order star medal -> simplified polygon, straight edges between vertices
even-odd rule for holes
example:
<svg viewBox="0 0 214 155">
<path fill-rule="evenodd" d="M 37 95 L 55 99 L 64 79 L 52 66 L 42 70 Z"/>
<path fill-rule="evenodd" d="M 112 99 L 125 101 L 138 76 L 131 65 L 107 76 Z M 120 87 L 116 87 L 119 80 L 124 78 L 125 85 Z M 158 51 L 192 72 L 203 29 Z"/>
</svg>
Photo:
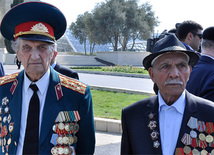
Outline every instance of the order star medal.
<svg viewBox="0 0 214 155">
<path fill-rule="evenodd" d="M 198 124 L 196 123 L 198 122 L 197 118 L 191 117 L 188 122 L 187 125 L 190 129 L 191 127 L 190 135 L 192 138 L 196 138 L 197 136 L 196 130 L 195 132 L 193 129 L 197 129 Z"/>
</svg>

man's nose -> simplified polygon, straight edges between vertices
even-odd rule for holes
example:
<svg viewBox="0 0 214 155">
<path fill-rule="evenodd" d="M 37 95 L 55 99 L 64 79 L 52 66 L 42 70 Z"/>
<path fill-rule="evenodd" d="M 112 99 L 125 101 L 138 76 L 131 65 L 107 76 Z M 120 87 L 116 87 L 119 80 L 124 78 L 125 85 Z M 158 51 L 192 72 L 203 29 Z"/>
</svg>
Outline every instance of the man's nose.
<svg viewBox="0 0 214 155">
<path fill-rule="evenodd" d="M 177 67 L 176 66 L 172 66 L 170 70 L 169 75 L 171 78 L 177 78 L 179 75 L 179 71 Z"/>
<path fill-rule="evenodd" d="M 39 55 L 39 51 L 35 48 L 33 48 L 31 54 L 31 59 L 36 60 L 40 57 Z"/>
</svg>

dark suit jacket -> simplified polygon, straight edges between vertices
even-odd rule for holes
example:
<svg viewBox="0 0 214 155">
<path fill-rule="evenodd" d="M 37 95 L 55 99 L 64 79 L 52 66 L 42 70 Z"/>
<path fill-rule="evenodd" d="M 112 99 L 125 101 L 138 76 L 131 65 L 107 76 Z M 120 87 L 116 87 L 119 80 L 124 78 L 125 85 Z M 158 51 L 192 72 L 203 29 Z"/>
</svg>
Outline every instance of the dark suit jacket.
<svg viewBox="0 0 214 155">
<path fill-rule="evenodd" d="M 56 119 L 60 111 L 78 111 L 81 119 L 77 122 L 79 125 L 79 130 L 76 135 L 78 140 L 75 146 L 76 154 L 93 154 L 95 145 L 95 132 L 93 114 L 93 110 L 92 99 L 89 86 L 77 80 L 64 76 L 58 74 L 54 69 L 50 67 L 50 81 L 47 92 L 43 113 L 39 143 L 39 154 L 51 154 L 51 149 L 54 145 L 50 142 L 51 138 L 54 133 L 52 129 Z M 9 147 L 9 154 L 15 154 L 17 149 L 18 139 L 19 141 L 20 127 L 21 112 L 22 102 L 22 90 L 24 75 L 24 70 L 18 74 L 14 74 L 6 76 L 0 78 L 1 82 L 0 91 L 0 101 L 6 96 L 9 100 L 8 106 L 10 110 L 11 120 L 14 124 L 14 130 L 5 137 L 7 141 L 11 135 L 12 141 Z M 2 126 L 6 125 L 7 129 L 9 128 L 9 123 L 2 123 Z M 1 116 L 3 118 L 9 114 L 7 113 L 2 113 Z M 61 89 L 62 94 L 57 92 Z M 0 150 L 0 154 L 2 153 Z"/>
<path fill-rule="evenodd" d="M 188 82 L 186 88 L 189 92 L 197 96 L 199 96 L 203 98 L 205 98 L 214 102 L 214 60 L 209 57 L 201 55 L 200 59 L 196 66 L 193 68 Z"/>
<path fill-rule="evenodd" d="M 157 148 L 153 148 L 153 141 L 150 135 L 151 131 L 148 126 L 150 119 L 149 121 L 148 115 L 151 113 L 156 114 L 155 119 L 157 122 L 157 130 L 160 134 L 159 125 L 159 118 L 158 109 L 159 105 L 157 96 L 154 96 L 137 102 L 127 107 L 122 110 L 122 130 L 123 128 L 121 147 L 121 154 L 125 155 L 136 154 L 162 154 L 160 135 L 159 134 L 158 140 L 161 145 Z M 181 142 L 182 136 L 183 138 L 184 133 L 190 133 L 191 129 L 187 126 L 187 122 L 188 122 L 191 116 L 196 118 L 201 121 L 210 122 L 214 122 L 214 116 L 213 118 L 214 110 L 214 103 L 210 101 L 197 97 L 191 94 L 186 91 L 186 104 L 184 114 L 180 131 L 178 139 L 176 148 L 183 148 L 184 144 Z M 211 152 L 212 148 L 208 148 L 208 151 Z"/>
<path fill-rule="evenodd" d="M 56 66 L 54 68 L 56 71 L 60 73 L 69 77 L 76 78 L 74 79 L 79 79 L 77 72 L 76 72 L 69 68 L 67 68 L 57 63 L 56 62 Z"/>
</svg>

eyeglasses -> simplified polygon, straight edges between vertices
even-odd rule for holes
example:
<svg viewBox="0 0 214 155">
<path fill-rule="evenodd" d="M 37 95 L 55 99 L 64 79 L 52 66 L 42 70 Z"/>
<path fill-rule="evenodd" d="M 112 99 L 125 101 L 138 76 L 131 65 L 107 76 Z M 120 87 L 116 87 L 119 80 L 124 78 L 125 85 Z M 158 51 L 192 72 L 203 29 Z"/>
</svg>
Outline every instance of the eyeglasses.
<svg viewBox="0 0 214 155">
<path fill-rule="evenodd" d="M 201 40 L 202 38 L 202 34 L 192 33 L 192 34 L 198 36 Z"/>
</svg>

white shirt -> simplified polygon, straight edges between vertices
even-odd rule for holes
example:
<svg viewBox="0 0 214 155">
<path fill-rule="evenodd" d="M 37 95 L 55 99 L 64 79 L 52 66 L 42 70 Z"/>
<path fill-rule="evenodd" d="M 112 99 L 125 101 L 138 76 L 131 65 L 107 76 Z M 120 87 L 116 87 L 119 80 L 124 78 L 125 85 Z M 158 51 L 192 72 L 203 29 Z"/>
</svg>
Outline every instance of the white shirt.
<svg viewBox="0 0 214 155">
<path fill-rule="evenodd" d="M 45 101 L 46 96 L 49 83 L 50 73 L 50 69 L 48 69 L 48 71 L 43 75 L 41 79 L 40 79 L 36 82 L 31 82 L 26 75 L 26 72 L 24 75 L 23 87 L 22 92 L 22 107 L 21 120 L 20 133 L 17 150 L 16 155 L 21 155 L 23 150 L 24 140 L 25 136 L 25 132 L 27 123 L 28 109 L 30 100 L 33 94 L 33 90 L 30 88 L 29 87 L 32 83 L 36 84 L 39 90 L 37 92 L 40 102 L 40 115 L 39 130 L 41 130 L 41 127 L 43 112 Z M 40 134 L 40 131 L 39 132 Z"/>
<path fill-rule="evenodd" d="M 186 102 L 185 101 L 186 96 L 185 95 L 185 90 L 175 103 L 170 106 L 167 105 L 161 96 L 159 92 L 158 91 L 159 109 L 159 121 L 160 133 L 162 152 L 163 155 L 170 155 L 174 154 L 179 134 L 184 112 Z"/>
</svg>

